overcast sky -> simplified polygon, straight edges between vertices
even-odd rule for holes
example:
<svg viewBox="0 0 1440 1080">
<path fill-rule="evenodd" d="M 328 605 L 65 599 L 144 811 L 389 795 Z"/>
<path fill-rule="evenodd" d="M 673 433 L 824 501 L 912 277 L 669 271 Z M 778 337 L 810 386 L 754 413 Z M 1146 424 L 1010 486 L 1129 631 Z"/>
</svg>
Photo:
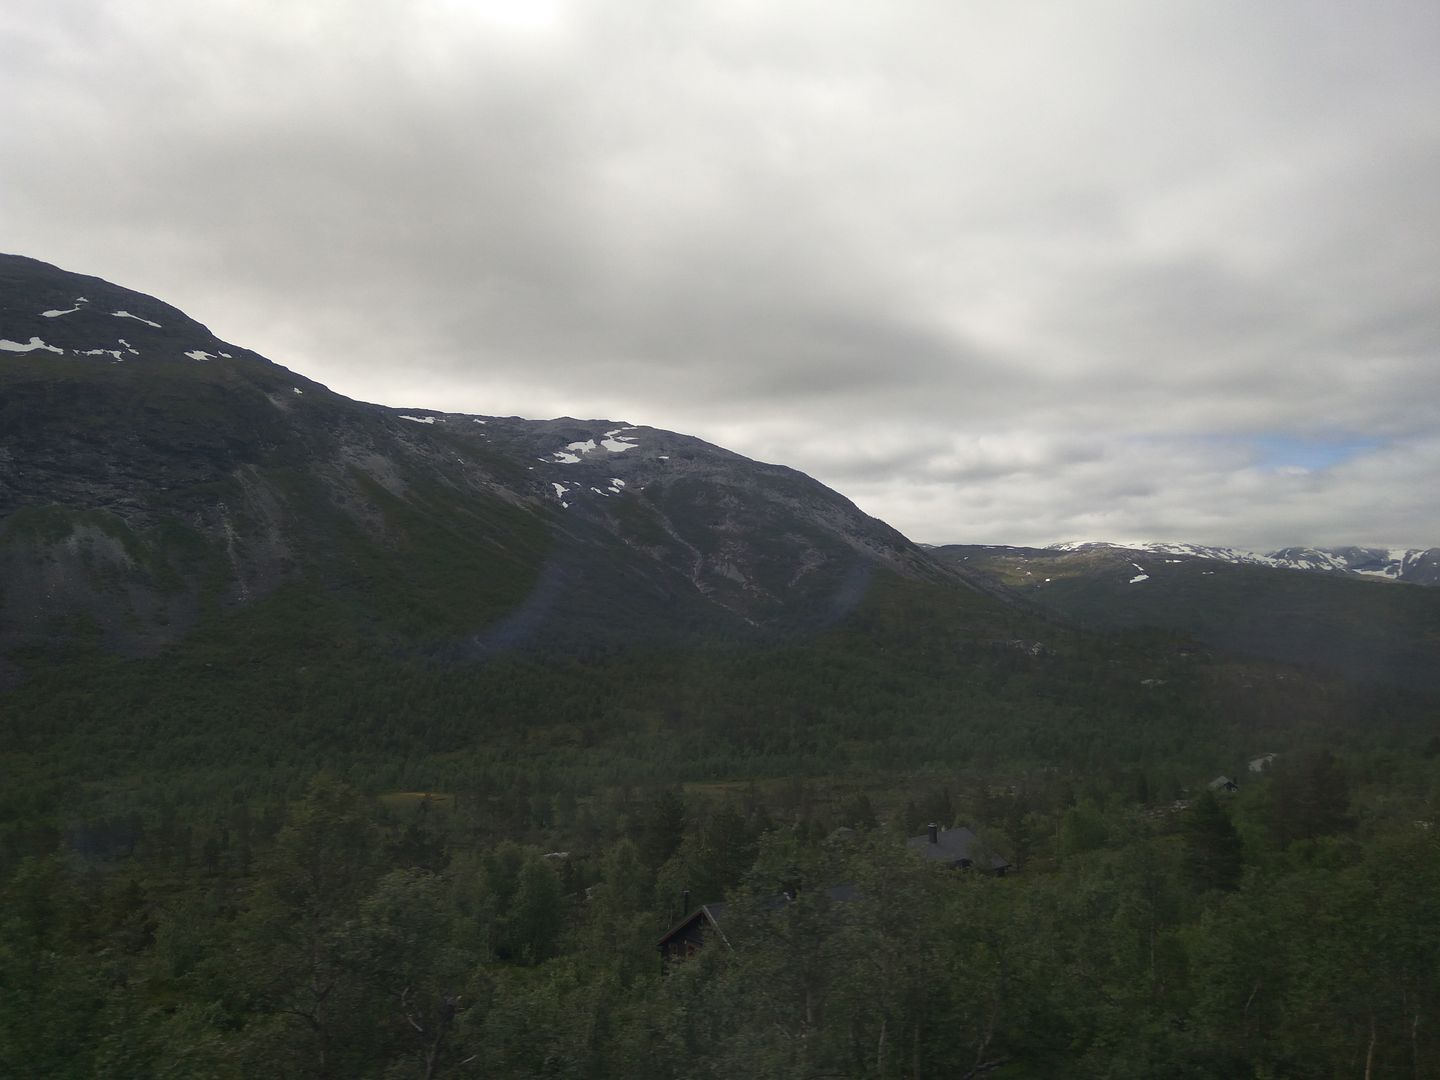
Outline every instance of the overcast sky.
<svg viewBox="0 0 1440 1080">
<path fill-rule="evenodd" d="M 0 12 L 0 247 L 157 295 L 240 343 L 353 397 L 395 405 L 536 417 L 602 417 L 675 429 L 811 473 L 921 542 L 1038 543 L 1075 539 L 1168 539 L 1266 549 L 1294 543 L 1440 546 L 1440 5 L 1433 0 L 1345 2 L 834 0 L 5 0 Z"/>
</svg>

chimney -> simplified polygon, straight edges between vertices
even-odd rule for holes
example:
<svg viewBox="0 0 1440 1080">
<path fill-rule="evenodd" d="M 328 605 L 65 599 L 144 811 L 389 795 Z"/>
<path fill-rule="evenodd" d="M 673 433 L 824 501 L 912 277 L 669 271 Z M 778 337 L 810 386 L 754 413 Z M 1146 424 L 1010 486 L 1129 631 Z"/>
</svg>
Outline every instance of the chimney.
<svg viewBox="0 0 1440 1080">
<path fill-rule="evenodd" d="M 690 900 L 691 894 L 689 889 L 685 888 L 682 893 L 681 918 L 687 916 L 690 912 Z"/>
<path fill-rule="evenodd" d="M 929 843 L 934 844 L 938 843 L 938 835 L 939 831 L 937 823 L 931 822 L 928 826 L 928 837 Z"/>
</svg>

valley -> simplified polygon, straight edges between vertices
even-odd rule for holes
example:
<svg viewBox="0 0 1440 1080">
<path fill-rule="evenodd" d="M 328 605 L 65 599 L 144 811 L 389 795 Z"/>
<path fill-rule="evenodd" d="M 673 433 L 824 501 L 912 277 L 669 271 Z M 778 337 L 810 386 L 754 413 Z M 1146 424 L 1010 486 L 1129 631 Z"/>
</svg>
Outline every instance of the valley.
<svg viewBox="0 0 1440 1080">
<path fill-rule="evenodd" d="M 1338 1075 L 1423 1075 L 1440 1065 L 1435 968 L 1440 931 L 1440 600 L 1429 551 L 1219 558 L 1215 549 L 921 547 L 811 477 L 674 432 L 608 419 L 533 420 L 358 403 L 233 343 L 156 298 L 19 256 L 0 256 L 0 1071 L 17 1076 L 616 1077 Z M 926 864 L 904 848 L 930 825 L 969 828 L 1013 870 L 1002 877 Z M 725 900 L 737 919 L 689 960 L 662 964 L 656 942 L 700 905 Z"/>
</svg>

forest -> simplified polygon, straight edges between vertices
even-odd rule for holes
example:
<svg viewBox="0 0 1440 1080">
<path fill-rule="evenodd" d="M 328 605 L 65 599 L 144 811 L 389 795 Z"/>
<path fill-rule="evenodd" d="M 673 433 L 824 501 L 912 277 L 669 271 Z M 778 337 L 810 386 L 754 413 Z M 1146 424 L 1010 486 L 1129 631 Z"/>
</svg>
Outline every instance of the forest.
<svg viewBox="0 0 1440 1080">
<path fill-rule="evenodd" d="M 1 906 L 0 1069 L 6 1076 L 303 1077 L 1034 1077 L 1433 1076 L 1440 1067 L 1440 836 L 1432 827 L 1440 791 L 1440 756 L 1334 755 L 1320 750 L 1244 777 L 1236 794 L 1174 800 L 1159 791 L 1051 770 L 995 778 L 833 785 L 812 781 L 609 790 L 597 796 L 515 800 L 502 793 L 368 795 L 332 775 L 317 775 L 296 799 L 255 814 L 244 798 L 196 819 L 172 811 L 50 847 L 40 834 L 7 845 Z M 1003 877 L 937 867 L 904 848 L 905 834 L 964 819 L 1017 869 Z M 687 907 L 728 897 L 724 926 L 691 959 L 662 963 L 656 943 Z M 826 896 L 837 882 L 855 886 L 847 903 Z M 563 836 L 574 850 L 546 850 Z"/>
<path fill-rule="evenodd" d="M 159 658 L 120 660 L 83 643 L 25 657 L 28 678 L 1 698 L 6 784 L 0 795 L 0 1075 L 46 1077 L 1273 1077 L 1440 1076 L 1440 749 L 1432 697 L 1347 683 L 1319 672 L 1212 654 L 1177 635 L 1145 631 L 1095 635 L 898 581 L 877 586 L 845 621 L 802 638 L 671 649 L 600 648 L 569 656 L 518 653 L 474 664 L 382 648 L 329 615 L 323 597 L 278 595 L 214 633 L 202 630 Z M 970 827 L 1010 873 L 941 869 L 904 846 L 930 824 Z M 722 901 L 725 920 L 690 959 L 662 962 L 660 938 L 698 906 Z M 1237 780 L 1237 792 L 1209 790 L 1221 774 Z M 1246 761 L 1274 752 L 1264 773 Z"/>
</svg>

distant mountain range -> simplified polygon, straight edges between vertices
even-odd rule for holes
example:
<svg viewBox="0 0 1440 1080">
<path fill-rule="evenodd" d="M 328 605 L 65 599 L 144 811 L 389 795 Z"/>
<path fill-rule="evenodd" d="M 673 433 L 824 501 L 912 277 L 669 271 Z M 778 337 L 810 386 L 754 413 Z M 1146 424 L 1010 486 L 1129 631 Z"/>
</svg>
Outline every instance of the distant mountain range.
<svg viewBox="0 0 1440 1080">
<path fill-rule="evenodd" d="M 1230 548 L 1178 543 L 1150 542 L 1132 544 L 1102 541 L 1083 541 L 1050 545 L 1047 550 L 1066 552 L 1108 548 L 1153 555 L 1176 555 L 1215 560 L 1228 563 L 1361 576 L 1424 585 L 1440 585 L 1440 548 L 1418 549 L 1391 549 L 1350 546 L 1331 548 L 1289 547 L 1263 554 Z"/>
<path fill-rule="evenodd" d="M 1357 549 L 1291 549 L 1266 555 L 1169 543 L 1134 545 L 1094 542 L 1033 548 L 992 545 L 952 545 L 931 549 L 936 557 L 985 581 L 995 590 L 1007 590 L 1015 601 L 1091 628 L 1116 630 L 1152 627 L 1188 634 L 1226 653 L 1255 656 L 1341 672 L 1354 679 L 1427 689 L 1440 687 L 1440 590 L 1399 585 L 1395 581 L 1432 584 L 1437 551 L 1401 553 Z"/>
</svg>

